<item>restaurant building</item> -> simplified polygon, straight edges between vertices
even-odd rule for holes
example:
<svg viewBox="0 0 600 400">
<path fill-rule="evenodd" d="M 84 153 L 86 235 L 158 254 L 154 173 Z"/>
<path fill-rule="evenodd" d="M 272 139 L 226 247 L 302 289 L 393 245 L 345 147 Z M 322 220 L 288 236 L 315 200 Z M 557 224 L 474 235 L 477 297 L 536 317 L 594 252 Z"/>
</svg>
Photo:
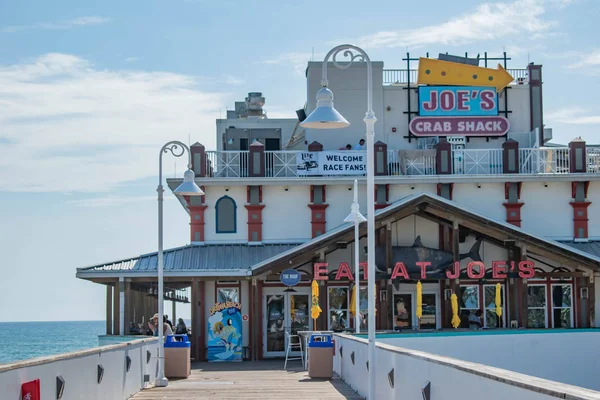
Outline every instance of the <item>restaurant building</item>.
<svg viewBox="0 0 600 400">
<path fill-rule="evenodd" d="M 600 152 L 577 137 L 566 146 L 549 144 L 552 133 L 543 123 L 542 94 L 542 66 L 531 63 L 524 69 L 505 69 L 510 78 L 506 86 L 423 84 L 415 62 L 407 53 L 405 69 L 385 70 L 382 62 L 373 62 L 375 128 L 375 193 L 365 193 L 365 148 L 347 151 L 346 144 L 356 147 L 363 135 L 366 92 L 366 67 L 360 62 L 343 71 L 328 65 L 329 87 L 335 95 L 335 108 L 351 122 L 351 127 L 330 131 L 302 129 L 300 123 L 316 106 L 315 95 L 320 86 L 322 63 L 310 62 L 307 68 L 307 103 L 295 119 L 269 119 L 263 109 L 265 100 L 261 93 L 252 93 L 217 123 L 217 150 L 209 151 L 199 142 L 191 147 L 196 182 L 206 194 L 198 198 L 177 197 L 190 219 L 190 244 L 165 251 L 165 300 L 191 302 L 193 358 L 200 360 L 210 358 L 209 344 L 217 334 L 211 319 L 217 311 L 240 307 L 239 348 L 244 359 L 283 356 L 286 348 L 285 331 L 355 329 L 350 303 L 355 277 L 354 247 L 359 245 L 361 331 L 367 328 L 366 223 L 361 225 L 359 243 L 355 243 L 353 224 L 343 222 L 351 208 L 354 179 L 358 180 L 358 198 L 364 212 L 367 194 L 376 197 L 376 329 L 390 331 L 453 329 L 451 295 L 457 294 L 461 327 L 468 327 L 468 316 L 480 309 L 485 329 L 598 327 L 596 291 L 600 290 L 600 225 L 592 222 L 600 220 Z M 77 269 L 77 277 L 107 286 L 107 334 L 126 335 L 131 322 L 139 324 L 157 311 L 157 253 Z M 318 281 L 321 316 L 311 319 L 311 281 Z M 283 284 L 290 269 L 300 272 L 301 280 L 292 287 Z M 422 316 L 417 318 L 417 282 L 421 282 Z M 448 62 L 473 65 L 473 60 L 457 56 Z M 486 68 L 495 60 L 486 55 L 476 63 Z M 498 283 L 503 313 L 495 312 Z M 172 191 L 182 179 L 167 179 Z M 505 55 L 499 60 L 506 67 L 509 59 Z"/>
</svg>

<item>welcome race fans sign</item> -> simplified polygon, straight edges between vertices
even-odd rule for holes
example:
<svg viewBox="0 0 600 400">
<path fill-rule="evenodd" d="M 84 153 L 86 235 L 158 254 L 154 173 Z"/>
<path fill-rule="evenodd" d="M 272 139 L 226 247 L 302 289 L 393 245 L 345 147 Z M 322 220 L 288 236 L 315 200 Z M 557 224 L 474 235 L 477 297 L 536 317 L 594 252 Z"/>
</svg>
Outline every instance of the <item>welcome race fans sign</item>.
<svg viewBox="0 0 600 400">
<path fill-rule="evenodd" d="M 323 151 L 319 152 L 305 152 L 297 154 L 297 176 L 303 176 L 334 175 L 362 175 L 366 174 L 366 152 L 360 151 Z"/>
</svg>

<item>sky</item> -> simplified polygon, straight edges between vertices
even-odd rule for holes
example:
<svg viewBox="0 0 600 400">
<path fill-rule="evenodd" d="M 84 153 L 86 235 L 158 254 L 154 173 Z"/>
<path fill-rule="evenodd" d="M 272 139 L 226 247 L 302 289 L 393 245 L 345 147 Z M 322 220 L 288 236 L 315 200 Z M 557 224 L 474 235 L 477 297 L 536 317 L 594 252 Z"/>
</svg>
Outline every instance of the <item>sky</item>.
<svg viewBox="0 0 600 400">
<path fill-rule="evenodd" d="M 144 0 L 85 2 L 77 0 L 5 0 L 0 3 L 0 285 L 1 321 L 74 320 L 102 320 L 105 316 L 105 287 L 75 278 L 76 268 L 154 252 L 157 248 L 156 187 L 158 183 L 158 153 L 163 144 L 171 140 L 202 143 L 209 149 L 215 149 L 215 120 L 252 91 L 264 92 L 269 117 L 293 117 L 306 101 L 305 67 L 308 60 L 321 60 L 329 49 L 346 41 L 363 47 L 373 61 L 383 61 L 388 69 L 401 69 L 407 50 L 414 57 L 441 52 L 498 55 L 507 50 L 510 68 L 525 68 L 529 61 L 543 65 L 545 125 L 553 129 L 555 143 L 566 143 L 579 135 L 590 143 L 599 143 L 600 105 L 596 91 L 600 91 L 600 46 L 597 41 L 600 4 L 597 0 L 512 0 L 484 2 L 473 0 L 406 2 L 382 0 L 367 3 L 357 0 L 288 2 L 265 0 L 251 3 L 239 0 Z M 165 193 L 165 248 L 189 244 L 189 217 L 170 192 Z M 164 173 L 168 177 L 181 176 L 185 162 L 166 155 Z M 190 308 L 177 311 L 187 318 Z"/>
</svg>

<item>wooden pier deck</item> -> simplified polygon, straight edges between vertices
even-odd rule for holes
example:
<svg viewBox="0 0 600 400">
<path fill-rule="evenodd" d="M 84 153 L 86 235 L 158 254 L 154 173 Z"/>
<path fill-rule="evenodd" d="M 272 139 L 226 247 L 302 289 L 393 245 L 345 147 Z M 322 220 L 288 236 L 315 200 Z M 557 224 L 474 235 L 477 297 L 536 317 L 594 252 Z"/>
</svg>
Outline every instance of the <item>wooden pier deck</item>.
<svg viewBox="0 0 600 400">
<path fill-rule="evenodd" d="M 300 361 L 288 362 L 288 370 L 283 369 L 283 360 L 268 360 L 255 362 L 229 363 L 192 363 L 192 373 L 188 379 L 170 380 L 167 388 L 152 388 L 144 390 L 133 396 L 133 400 L 149 400 L 166 399 L 170 400 L 185 399 L 217 399 L 221 400 L 256 399 L 298 400 L 341 399 L 359 400 L 363 398 L 352 390 L 349 386 L 336 376 L 332 380 L 312 379 L 308 377 L 307 371 L 300 367 Z"/>
</svg>

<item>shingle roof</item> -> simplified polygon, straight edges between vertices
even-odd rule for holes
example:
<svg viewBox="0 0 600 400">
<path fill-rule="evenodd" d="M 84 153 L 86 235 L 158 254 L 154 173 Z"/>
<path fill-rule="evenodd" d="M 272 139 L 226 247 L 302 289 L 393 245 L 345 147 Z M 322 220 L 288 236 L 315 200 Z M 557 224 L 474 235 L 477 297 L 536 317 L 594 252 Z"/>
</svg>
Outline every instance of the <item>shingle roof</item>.
<svg viewBox="0 0 600 400">
<path fill-rule="evenodd" d="M 173 272 L 198 271 L 224 271 L 231 272 L 248 270 L 253 265 L 297 246 L 298 242 L 288 244 L 266 244 L 258 245 L 236 244 L 217 244 L 191 245 L 164 250 L 164 273 Z M 89 273 L 102 272 L 123 272 L 140 273 L 157 271 L 158 259 L 158 253 L 154 252 L 133 258 L 77 269 L 77 276 L 83 277 Z"/>
</svg>

